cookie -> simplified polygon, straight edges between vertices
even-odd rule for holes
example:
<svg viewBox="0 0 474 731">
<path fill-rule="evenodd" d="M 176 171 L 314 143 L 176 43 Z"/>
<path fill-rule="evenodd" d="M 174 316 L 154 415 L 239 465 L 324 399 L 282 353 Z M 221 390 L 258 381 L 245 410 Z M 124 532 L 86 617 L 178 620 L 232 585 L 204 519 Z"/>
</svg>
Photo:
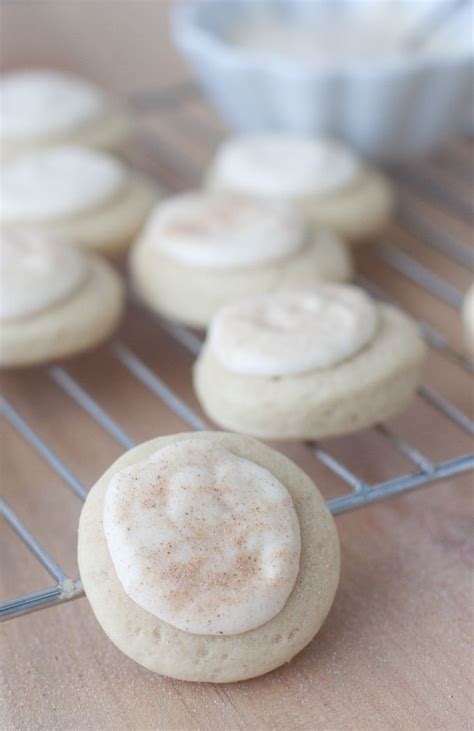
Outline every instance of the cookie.
<svg viewBox="0 0 474 731">
<path fill-rule="evenodd" d="M 0 172 L 0 193 L 2 200 L 2 221 L 11 228 L 29 226 L 40 232 L 69 241 L 80 247 L 108 255 L 117 255 L 126 249 L 143 224 L 155 198 L 155 193 L 150 182 L 132 171 L 122 162 L 106 154 L 80 147 L 66 146 L 32 153 L 4 165 Z"/>
<path fill-rule="evenodd" d="M 184 324 L 197 327 L 206 327 L 219 308 L 244 296 L 272 291 L 281 287 L 309 285 L 321 280 L 344 281 L 350 277 L 352 270 L 350 254 L 344 242 L 335 234 L 324 229 L 310 230 L 299 212 L 290 204 L 263 200 L 232 193 L 201 193 L 193 192 L 175 196 L 158 204 L 131 254 L 130 265 L 134 287 L 142 299 L 156 312 Z"/>
<path fill-rule="evenodd" d="M 124 289 L 120 278 L 109 264 L 92 255 L 87 255 L 61 242 L 53 242 L 30 232 L 2 231 L 0 246 L 0 367 L 28 366 L 57 359 L 87 350 L 107 338 L 117 326 L 124 305 Z"/>
<path fill-rule="evenodd" d="M 273 439 L 316 439 L 353 432 L 394 416 L 410 403 L 419 382 L 425 347 L 414 322 L 394 307 L 375 303 L 360 289 L 347 285 L 322 284 L 306 290 L 289 290 L 244 300 L 222 309 L 212 321 L 206 342 L 194 368 L 194 387 L 203 409 L 216 424 L 225 428 Z"/>
<path fill-rule="evenodd" d="M 197 681 L 230 682 L 258 676 L 287 662 L 310 642 L 322 624 L 332 604 L 339 578 L 339 548 L 336 527 L 317 488 L 305 473 L 289 459 L 248 436 L 202 431 L 161 437 L 134 448 L 119 458 L 91 489 L 82 511 L 79 526 L 78 558 L 82 582 L 94 614 L 111 641 L 128 656 L 150 670 L 179 679 Z"/>
<path fill-rule="evenodd" d="M 267 133 L 233 138 L 224 143 L 218 151 L 206 179 L 207 186 L 213 190 L 232 190 L 253 195 L 294 202 L 311 224 L 329 227 L 353 244 L 369 241 L 382 231 L 391 218 L 394 207 L 394 192 L 391 183 L 373 167 L 359 158 L 353 151 L 334 141 L 322 138 L 318 139 L 275 133 Z"/>
<path fill-rule="evenodd" d="M 2 117 L 0 140 L 3 160 L 12 159 L 26 153 L 60 145 L 73 144 L 114 152 L 122 151 L 130 135 L 131 125 L 131 115 L 124 105 L 103 92 L 95 86 L 75 76 L 52 70 L 32 69 L 13 72 L 3 75 L 0 81 L 0 94 Z"/>
<path fill-rule="evenodd" d="M 464 337 L 466 349 L 472 354 L 474 355 L 474 285 L 473 283 L 467 291 L 463 302 L 462 313 L 464 332 Z"/>
</svg>

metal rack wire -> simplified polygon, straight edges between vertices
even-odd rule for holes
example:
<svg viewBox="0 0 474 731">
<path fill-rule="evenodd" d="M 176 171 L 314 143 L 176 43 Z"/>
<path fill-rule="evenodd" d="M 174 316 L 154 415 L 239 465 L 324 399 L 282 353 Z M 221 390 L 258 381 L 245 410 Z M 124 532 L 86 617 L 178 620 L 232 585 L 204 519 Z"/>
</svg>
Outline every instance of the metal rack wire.
<svg viewBox="0 0 474 731">
<path fill-rule="evenodd" d="M 347 487 L 346 493 L 327 501 L 332 514 L 337 514 L 474 469 L 474 454 L 464 454 L 436 463 L 384 423 L 375 427 L 378 434 L 413 464 L 413 470 L 384 481 L 369 484 L 319 444 L 309 443 L 305 445 L 315 459 L 338 477 Z M 4 519 L 54 580 L 53 586 L 0 602 L 0 617 L 4 620 L 83 596 L 81 581 L 68 576 L 6 502 L 0 499 L 0 510 Z M 210 428 L 130 347 L 119 339 L 108 345 L 108 353 L 125 368 L 131 378 L 135 379 L 194 431 Z M 459 309 L 462 301 L 462 293 L 389 241 L 378 242 L 372 252 L 393 270 L 452 307 Z M 133 100 L 137 109 L 144 112 L 171 107 L 179 113 L 175 120 L 200 144 L 215 145 L 216 131 L 202 122 L 190 121 L 186 112 L 187 104 L 196 100 L 196 91 L 191 84 L 185 83 L 156 94 L 142 94 Z M 474 254 L 465 243 L 434 227 L 412 207 L 409 196 L 404 198 L 398 222 L 405 230 L 422 239 L 424 243 L 463 267 L 473 270 Z M 46 371 L 49 378 L 125 450 L 134 446 L 134 441 L 121 426 L 63 366 L 51 365 Z M 85 499 L 87 490 L 72 470 L 34 430 L 5 397 L 0 397 L 0 411 L 6 420 L 61 479 L 63 483 L 81 500 Z M 200 171 L 176 149 L 167 145 L 165 149 L 149 132 L 142 139 L 151 160 L 163 161 L 172 166 L 183 187 L 195 184 Z M 474 435 L 474 424 L 465 413 L 432 388 L 422 384 L 417 396 L 468 435 Z M 428 344 L 448 361 L 454 362 L 468 374 L 473 374 L 473 363 L 451 346 L 443 333 L 428 323 L 420 321 L 420 327 Z M 201 340 L 196 333 L 155 318 L 157 327 L 163 328 L 183 349 L 196 356 L 201 346 Z M 439 200 L 445 193 L 420 174 L 411 184 L 422 186 L 423 192 Z M 359 275 L 358 283 L 368 289 L 376 298 L 389 299 L 377 284 Z M 406 179 L 408 173 L 397 172 L 397 180 Z M 451 206 L 451 195 L 443 203 Z M 464 206 L 461 213 L 466 218 L 467 212 Z"/>
</svg>

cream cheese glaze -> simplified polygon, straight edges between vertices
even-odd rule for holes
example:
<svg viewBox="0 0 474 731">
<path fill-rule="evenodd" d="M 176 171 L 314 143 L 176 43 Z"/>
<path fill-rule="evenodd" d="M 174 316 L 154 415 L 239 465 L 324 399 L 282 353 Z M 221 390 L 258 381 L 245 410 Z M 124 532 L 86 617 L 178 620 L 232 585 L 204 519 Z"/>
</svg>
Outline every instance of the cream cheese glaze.
<svg viewBox="0 0 474 731">
<path fill-rule="evenodd" d="M 83 282 L 87 276 L 88 267 L 87 260 L 74 248 L 48 241 L 32 232 L 21 231 L 2 231 L 0 242 L 0 319 L 3 321 L 32 316 L 52 306 L 71 295 Z"/>
<path fill-rule="evenodd" d="M 211 440 L 192 438 L 161 448 L 145 461 L 120 470 L 111 478 L 105 497 L 103 524 L 108 547 L 115 570 L 126 594 L 141 607 L 160 619 L 184 631 L 204 635 L 232 635 L 248 631 L 269 621 L 282 609 L 293 588 L 299 571 L 300 543 L 299 523 L 291 497 L 285 486 L 266 469 L 233 453 Z"/>
<path fill-rule="evenodd" d="M 0 173 L 0 191 L 2 202 L 2 217 L 4 222 L 27 221 L 40 221 L 75 214 L 102 204 L 120 192 L 126 182 L 126 170 L 122 163 L 108 155 L 83 148 L 72 146 L 63 146 L 44 151 L 31 153 L 2 166 Z"/>
<path fill-rule="evenodd" d="M 357 156 L 350 150 L 334 140 L 294 136 L 289 134 L 269 133 L 235 137 L 222 145 L 217 155 L 213 169 L 213 178 L 219 186 L 254 195 L 279 198 L 306 196 L 321 196 L 339 189 L 352 181 L 360 171 L 361 163 Z"/>
<path fill-rule="evenodd" d="M 291 256 L 304 245 L 306 238 L 305 224 L 296 211 L 287 204 L 272 202 L 232 193 L 196 193 L 179 195 L 159 204 L 147 227 L 145 234 L 146 244 L 161 251 L 169 257 L 188 266 L 224 269 L 253 266 Z"/>
<path fill-rule="evenodd" d="M 99 89 L 75 77 L 54 71 L 44 70 L 25 70 L 6 74 L 0 80 L 0 101 L 2 113 L 1 130 L 3 138 L 16 140 L 34 137 L 46 137 L 65 132 L 100 115 L 106 107 L 106 98 Z"/>
<path fill-rule="evenodd" d="M 237 373 L 264 376 L 288 376 L 331 367 L 353 356 L 374 338 L 378 322 L 377 310 L 373 302 L 362 290 L 348 285 L 322 284 L 311 289 L 297 290 L 284 290 L 274 293 L 245 299 L 222 308 L 211 323 L 209 334 L 210 348 L 219 362 L 227 369 Z"/>
<path fill-rule="evenodd" d="M 378 0 L 374 2 L 347 2 L 335 7 L 332 2 L 274 4 L 270 3 L 252 3 L 248 11 L 241 14 L 223 30 L 224 40 L 259 54 L 271 53 L 287 60 L 323 66 L 326 71 L 359 64 L 410 63 L 406 42 L 414 35 L 418 37 L 421 29 L 425 29 L 423 41 L 416 49 L 416 57 L 429 57 L 443 59 L 470 52 L 471 44 L 472 11 L 468 3 L 464 3 L 463 13 L 458 6 L 457 12 L 442 18 L 445 22 L 431 25 L 436 17 L 435 2 L 406 2 L 390 0 Z"/>
</svg>

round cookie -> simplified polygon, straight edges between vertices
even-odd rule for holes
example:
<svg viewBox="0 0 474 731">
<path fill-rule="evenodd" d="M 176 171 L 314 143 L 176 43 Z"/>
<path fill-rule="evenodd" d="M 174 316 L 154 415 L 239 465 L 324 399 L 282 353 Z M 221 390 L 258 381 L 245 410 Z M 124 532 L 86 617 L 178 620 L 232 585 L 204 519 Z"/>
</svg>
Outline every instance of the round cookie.
<svg viewBox="0 0 474 731">
<path fill-rule="evenodd" d="M 467 291 L 463 302 L 462 313 L 464 332 L 464 337 L 466 349 L 472 354 L 474 355 L 474 285 L 473 283 Z"/>
<path fill-rule="evenodd" d="M 2 232 L 0 250 L 0 367 L 28 366 L 73 355 L 93 347 L 108 337 L 115 329 L 121 316 L 124 303 L 124 289 L 121 279 L 107 263 L 92 255 L 86 255 L 73 248 L 47 241 L 28 232 Z"/>
<path fill-rule="evenodd" d="M 329 227 L 353 244 L 363 243 L 372 239 L 384 228 L 393 214 L 395 199 L 392 185 L 380 172 L 357 157 L 355 153 L 336 141 L 274 133 L 236 137 L 225 142 L 218 151 L 206 178 L 206 185 L 213 190 L 232 190 L 247 194 L 292 201 L 297 205 L 310 223 L 317 226 Z"/>
<path fill-rule="evenodd" d="M 351 257 L 345 243 L 333 232 L 320 228 L 310 231 L 300 215 L 291 204 L 272 202 L 232 193 L 188 193 L 174 197 L 158 204 L 143 233 L 131 251 L 130 266 L 134 286 L 139 295 L 151 308 L 164 316 L 190 326 L 205 328 L 221 306 L 248 295 L 269 292 L 282 287 L 311 285 L 318 281 L 344 281 L 350 278 L 352 271 Z"/>
<path fill-rule="evenodd" d="M 203 409 L 214 422 L 224 428 L 272 439 L 316 439 L 348 433 L 371 426 L 401 412 L 413 399 L 426 349 L 414 322 L 394 307 L 373 302 L 362 290 L 346 285 L 319 285 L 311 290 L 289 291 L 243 301 L 223 309 L 212 322 L 206 342 L 194 367 L 194 387 Z"/>
<path fill-rule="evenodd" d="M 219 682 L 230 682 L 261 675 L 288 661 L 314 637 L 326 617 L 333 600 L 339 578 L 339 548 L 336 528 L 322 497 L 308 476 L 286 457 L 247 436 L 209 432 L 175 435 L 158 438 L 134 448 L 118 459 L 91 489 L 81 514 L 79 529 L 78 556 L 80 572 L 85 591 L 96 617 L 109 638 L 127 655 L 150 670 L 184 680 Z M 180 629 L 144 609 L 127 595 L 115 569 L 104 529 L 104 518 L 108 526 L 104 508 L 115 477 L 119 471 L 142 462 L 158 451 L 174 446 L 182 447 L 189 439 L 203 441 L 230 452 L 231 456 L 249 460 L 252 468 L 268 470 L 273 481 L 278 481 L 289 494 L 297 519 L 300 537 L 300 557 L 296 580 L 283 608 L 267 622 L 245 632 L 230 634 L 199 634 Z M 215 536 L 220 545 L 233 545 L 233 535 L 220 537 L 219 530 L 213 523 Z M 201 594 L 199 585 L 190 600 L 190 612 L 194 610 L 193 596 L 197 602 Z M 124 515 L 137 515 L 136 506 L 130 501 Z M 182 584 L 186 588 L 186 572 Z"/>
<path fill-rule="evenodd" d="M 64 146 L 30 154 L 4 165 L 0 172 L 0 192 L 2 199 L 2 222 L 11 228 L 28 226 L 39 232 L 66 240 L 80 247 L 111 256 L 118 255 L 126 249 L 143 224 L 156 196 L 151 182 L 131 171 L 125 164 L 106 154 L 80 147 Z"/>
<path fill-rule="evenodd" d="M 33 69 L 13 72 L 3 75 L 0 80 L 0 99 L 2 110 L 2 126 L 0 137 L 3 160 L 10 160 L 23 154 L 59 145 L 72 144 L 113 152 L 121 152 L 126 145 L 131 132 L 131 115 L 127 108 L 121 103 L 107 95 L 94 85 L 75 76 L 51 70 Z"/>
</svg>

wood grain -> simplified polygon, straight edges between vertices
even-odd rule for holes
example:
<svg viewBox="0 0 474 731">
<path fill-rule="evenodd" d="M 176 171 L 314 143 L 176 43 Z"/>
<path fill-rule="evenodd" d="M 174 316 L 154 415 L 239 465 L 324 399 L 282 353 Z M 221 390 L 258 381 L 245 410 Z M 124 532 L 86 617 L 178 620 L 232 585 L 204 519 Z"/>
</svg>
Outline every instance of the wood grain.
<svg viewBox="0 0 474 731">
<path fill-rule="evenodd" d="M 156 676 L 133 663 L 116 650 L 100 630 L 85 598 L 3 624 L 1 628 L 4 702 L 0 709 L 0 726 L 8 730 L 59 729 L 209 730 L 260 729 L 450 730 L 457 731 L 473 728 L 472 688 L 473 526 L 472 476 L 466 475 L 336 518 L 342 545 L 343 574 L 334 607 L 319 636 L 290 664 L 262 678 L 231 685 L 188 684 Z M 122 92 L 164 88 L 187 77 L 185 69 L 170 46 L 167 31 L 168 2 L 102 2 L 47 0 L 37 2 L 3 4 L 4 46 L 1 66 L 53 64 L 78 71 Z M 45 368 L 2 375 L 3 390 L 18 411 L 86 486 L 91 484 L 122 451 L 116 442 L 53 382 Z M 66 571 L 77 576 L 75 549 L 80 501 L 7 423 L 2 425 L 2 492 L 17 513 Z M 225 128 L 207 106 L 195 97 L 182 106 L 170 106 L 146 115 L 136 158 L 159 178 L 163 188 L 176 191 L 196 184 Z M 188 428 L 181 420 L 126 371 L 106 346 L 63 365 L 136 441 Z M 473 146 L 458 139 L 436 154 L 428 164 L 417 164 L 414 180 L 400 183 L 401 199 L 438 230 L 471 245 L 472 225 L 453 205 L 453 198 L 462 202 L 463 212 L 472 200 Z M 117 336 L 202 417 L 189 381 L 193 358 L 150 317 L 132 305 Z M 463 348 L 459 312 L 387 266 L 372 247 L 358 253 L 358 270 L 414 315 L 439 329 L 458 352 Z M 389 426 L 436 462 L 472 450 L 472 439 L 418 397 L 412 407 Z M 350 437 L 331 440 L 323 447 L 371 484 L 414 469 L 409 460 L 372 429 Z M 1 530 L 2 598 L 42 588 L 53 582 L 7 526 Z M 463 292 L 474 276 L 399 223 L 393 224 L 384 239 Z M 472 381 L 460 365 L 432 349 L 424 381 L 466 413 L 474 411 Z M 348 487 L 301 444 L 284 444 L 279 447 L 305 468 L 328 498 L 344 494 Z"/>
</svg>

